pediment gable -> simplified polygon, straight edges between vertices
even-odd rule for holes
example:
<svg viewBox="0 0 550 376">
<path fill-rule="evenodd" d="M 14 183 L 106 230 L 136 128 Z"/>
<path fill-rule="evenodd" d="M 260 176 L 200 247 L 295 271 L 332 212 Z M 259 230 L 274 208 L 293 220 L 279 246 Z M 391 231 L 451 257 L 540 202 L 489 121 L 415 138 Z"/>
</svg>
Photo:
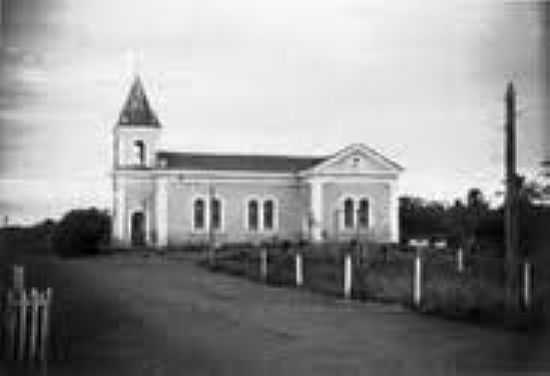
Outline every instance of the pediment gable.
<svg viewBox="0 0 550 376">
<path fill-rule="evenodd" d="M 359 175 L 364 174 L 380 173 L 385 174 L 397 174 L 404 169 L 396 163 L 385 157 L 381 154 L 363 144 L 352 144 L 332 156 L 321 163 L 306 171 L 309 174 L 355 174 Z"/>
</svg>

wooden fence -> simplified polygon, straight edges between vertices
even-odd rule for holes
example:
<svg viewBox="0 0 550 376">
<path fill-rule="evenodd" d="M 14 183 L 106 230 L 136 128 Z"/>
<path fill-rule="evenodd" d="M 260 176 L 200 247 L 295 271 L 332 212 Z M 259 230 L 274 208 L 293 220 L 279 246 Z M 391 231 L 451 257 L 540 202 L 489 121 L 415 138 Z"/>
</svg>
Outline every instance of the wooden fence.
<svg viewBox="0 0 550 376">
<path fill-rule="evenodd" d="M 24 287 L 22 266 L 13 268 L 13 286 L 7 290 L 2 303 L 2 316 L 1 335 L 4 359 L 30 363 L 38 361 L 42 363 L 46 361 L 48 356 L 48 347 L 50 335 L 50 312 L 52 304 L 53 292 L 50 287 L 41 292 L 34 288 L 27 291 Z"/>
<path fill-rule="evenodd" d="M 255 265 L 259 270 L 251 274 L 249 269 L 238 274 L 259 276 L 261 282 L 280 281 L 280 276 L 269 275 L 270 271 L 281 273 L 281 269 L 274 268 L 270 265 L 280 264 L 279 259 L 293 255 L 294 261 L 290 267 L 286 264 L 285 276 L 290 274 L 294 276 L 292 283 L 287 283 L 298 287 L 309 286 L 315 290 L 326 290 L 329 294 L 339 290 L 339 295 L 349 300 L 370 287 L 365 285 L 366 275 L 381 271 L 373 269 L 372 262 L 366 251 L 359 246 L 355 248 L 347 246 L 338 256 L 329 258 L 315 256 L 316 249 L 305 250 L 298 247 L 284 253 L 277 249 L 270 249 L 266 247 L 255 247 L 237 252 L 230 249 L 222 251 L 210 251 L 209 258 L 210 265 L 223 270 L 225 261 L 233 270 L 247 258 L 255 257 L 260 261 Z M 480 266 L 472 265 L 466 266 L 466 260 L 462 248 L 451 252 L 429 255 L 423 247 L 418 247 L 413 255 L 392 256 L 385 248 L 381 254 L 380 269 L 393 265 L 397 266 L 396 272 L 387 279 L 395 278 L 398 274 L 402 280 L 403 273 L 398 270 L 410 270 L 410 278 L 405 283 L 408 297 L 399 301 L 408 302 L 415 308 L 424 308 L 427 301 L 426 292 L 431 297 L 445 292 L 429 290 L 438 283 L 437 277 L 443 273 L 452 274 L 457 278 L 444 279 L 450 285 L 454 284 L 454 293 L 461 289 L 467 294 L 468 284 L 460 285 L 463 281 L 475 278 L 485 281 L 484 271 L 473 271 Z M 533 274 L 532 265 L 527 260 L 521 264 L 523 278 L 522 279 L 521 293 L 524 310 L 529 310 L 532 304 Z M 494 259 L 489 260 L 497 269 L 504 266 L 503 260 Z M 331 282 L 319 281 L 319 278 L 329 278 Z M 477 283 L 477 289 L 487 288 Z M 482 262 L 469 258 L 469 262 Z M 396 293 L 391 296 L 403 296 L 403 294 Z M 439 268 L 438 273 L 433 274 L 434 270 Z"/>
</svg>

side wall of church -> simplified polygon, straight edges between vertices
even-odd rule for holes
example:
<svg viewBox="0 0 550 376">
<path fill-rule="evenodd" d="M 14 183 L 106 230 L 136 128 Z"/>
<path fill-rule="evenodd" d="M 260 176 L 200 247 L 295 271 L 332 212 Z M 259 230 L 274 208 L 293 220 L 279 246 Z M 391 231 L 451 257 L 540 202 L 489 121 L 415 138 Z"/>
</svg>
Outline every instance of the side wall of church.
<svg viewBox="0 0 550 376">
<path fill-rule="evenodd" d="M 223 242 L 254 242 L 273 238 L 295 240 L 303 237 L 308 239 L 309 229 L 307 217 L 310 210 L 310 188 L 308 184 L 299 184 L 296 180 L 280 181 L 266 181 L 218 182 L 214 183 L 181 181 L 170 179 L 167 188 L 167 229 L 168 245 L 174 246 L 208 241 L 209 235 L 207 230 L 194 230 L 193 225 L 193 201 L 200 197 L 207 201 L 212 188 L 215 196 L 222 200 L 222 229 L 214 234 L 215 241 Z M 371 226 L 369 230 L 360 230 L 359 235 L 368 237 L 374 241 L 392 241 L 392 205 L 391 182 L 376 181 L 374 182 L 324 182 L 322 191 L 323 211 L 323 230 L 326 240 L 345 240 L 358 235 L 356 230 L 343 230 L 343 200 L 349 196 L 355 199 L 366 197 L 369 201 L 371 212 Z M 114 228 L 123 234 L 119 245 L 131 245 L 131 220 L 133 212 L 142 211 L 145 215 L 145 237 L 148 244 L 156 244 L 157 236 L 155 189 L 155 183 L 152 177 L 143 174 L 143 177 L 123 177 L 117 181 L 124 191 L 122 206 L 117 203 L 116 210 L 122 207 L 123 213 L 122 219 L 115 214 Z M 276 204 L 276 228 L 272 231 L 249 231 L 247 224 L 247 204 L 250 199 L 255 199 L 261 204 L 262 200 L 273 199 Z"/>
<path fill-rule="evenodd" d="M 302 227 L 303 219 L 307 210 L 307 197 L 304 187 L 297 184 L 295 180 L 289 178 L 288 181 L 266 181 L 218 182 L 210 184 L 206 182 L 188 182 L 170 181 L 168 188 L 168 244 L 174 246 L 190 243 L 207 241 L 209 237 L 208 230 L 199 231 L 193 230 L 193 203 L 196 198 L 201 197 L 207 200 L 211 186 L 215 195 L 221 199 L 223 210 L 221 231 L 216 232 L 214 236 L 216 241 L 225 242 L 253 242 L 276 237 L 280 239 L 298 239 L 302 234 Z M 278 225 L 274 231 L 250 231 L 247 227 L 247 203 L 249 199 L 256 199 L 260 202 L 266 199 L 274 199 L 277 208 L 275 221 Z"/>
</svg>

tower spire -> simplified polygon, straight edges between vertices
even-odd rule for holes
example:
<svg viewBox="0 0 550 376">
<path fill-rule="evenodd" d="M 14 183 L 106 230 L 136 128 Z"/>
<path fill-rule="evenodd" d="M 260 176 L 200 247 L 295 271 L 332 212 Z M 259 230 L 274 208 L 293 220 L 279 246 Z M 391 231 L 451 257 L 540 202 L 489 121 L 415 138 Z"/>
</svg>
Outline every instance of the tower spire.
<svg viewBox="0 0 550 376">
<path fill-rule="evenodd" d="M 152 109 L 144 89 L 142 81 L 138 73 L 136 72 L 133 83 L 131 87 L 127 98 L 120 114 L 118 123 L 119 125 L 136 126 L 160 127 L 160 123 L 155 113 Z"/>
</svg>

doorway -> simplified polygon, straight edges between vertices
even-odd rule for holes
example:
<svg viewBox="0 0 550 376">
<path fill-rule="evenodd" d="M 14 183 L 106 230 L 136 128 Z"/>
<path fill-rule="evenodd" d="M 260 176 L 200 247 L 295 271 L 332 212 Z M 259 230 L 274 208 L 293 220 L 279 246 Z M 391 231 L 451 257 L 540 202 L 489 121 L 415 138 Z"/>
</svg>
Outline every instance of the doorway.
<svg viewBox="0 0 550 376">
<path fill-rule="evenodd" d="M 145 216 L 143 212 L 134 212 L 131 217 L 131 242 L 132 246 L 145 246 Z"/>
</svg>

